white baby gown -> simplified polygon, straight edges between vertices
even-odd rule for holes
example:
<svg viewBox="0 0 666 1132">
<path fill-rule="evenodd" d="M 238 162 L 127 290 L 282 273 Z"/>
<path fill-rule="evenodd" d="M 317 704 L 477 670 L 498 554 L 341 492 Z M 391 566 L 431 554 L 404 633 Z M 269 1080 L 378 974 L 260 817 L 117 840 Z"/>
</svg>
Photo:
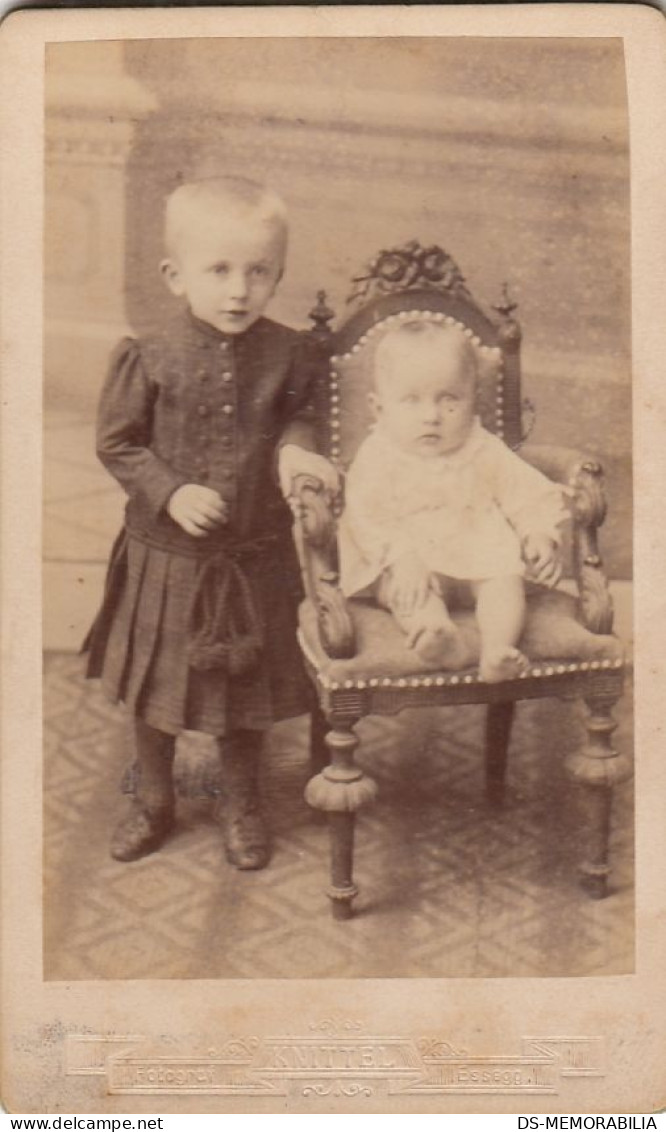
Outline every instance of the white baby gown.
<svg viewBox="0 0 666 1132">
<path fill-rule="evenodd" d="M 404 453 L 393 444 L 378 425 L 361 445 L 347 475 L 345 508 L 339 527 L 341 587 L 348 597 L 366 591 L 385 569 L 408 551 L 416 552 L 430 572 L 469 581 L 526 573 L 520 547 L 525 534 L 541 533 L 559 543 L 559 530 L 567 515 L 563 490 L 525 462 L 476 420 L 463 447 L 448 455 L 421 457 Z"/>
</svg>

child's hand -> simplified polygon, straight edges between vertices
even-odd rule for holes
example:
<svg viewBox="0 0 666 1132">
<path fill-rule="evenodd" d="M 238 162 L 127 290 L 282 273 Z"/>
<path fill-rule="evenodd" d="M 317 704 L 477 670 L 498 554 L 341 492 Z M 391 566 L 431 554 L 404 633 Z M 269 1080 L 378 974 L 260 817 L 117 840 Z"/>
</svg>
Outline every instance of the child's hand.
<svg viewBox="0 0 666 1132">
<path fill-rule="evenodd" d="M 548 535 L 534 534 L 526 537 L 523 544 L 523 553 L 525 560 L 528 565 L 530 578 L 538 583 L 552 588 L 558 584 L 562 574 L 562 566 L 559 548 Z"/>
<path fill-rule="evenodd" d="M 396 612 L 404 616 L 411 614 L 425 603 L 429 592 L 430 584 L 430 576 L 428 571 L 415 554 L 406 554 L 397 560 L 389 569 L 389 584 L 387 594 L 389 601 Z"/>
<path fill-rule="evenodd" d="M 332 496 L 336 495 L 340 489 L 340 478 L 337 469 L 324 457 L 295 445 L 287 444 L 280 449 L 278 463 L 278 471 L 281 491 L 286 500 L 293 495 L 293 480 L 300 475 L 305 475 L 313 477 L 321 482 L 325 491 Z"/>
<path fill-rule="evenodd" d="M 191 536 L 198 538 L 206 536 L 213 528 L 226 522 L 228 518 L 228 507 L 217 492 L 202 485 L 194 484 L 186 484 L 177 489 L 168 500 L 167 510 L 172 519 Z"/>
</svg>

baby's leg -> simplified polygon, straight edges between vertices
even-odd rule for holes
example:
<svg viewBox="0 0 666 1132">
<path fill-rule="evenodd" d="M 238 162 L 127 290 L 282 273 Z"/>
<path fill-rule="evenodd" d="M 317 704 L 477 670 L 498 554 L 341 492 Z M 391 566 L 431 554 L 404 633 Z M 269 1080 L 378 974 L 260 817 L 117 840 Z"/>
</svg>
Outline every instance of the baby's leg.
<svg viewBox="0 0 666 1132">
<path fill-rule="evenodd" d="M 402 630 L 406 634 L 408 647 L 413 649 L 421 660 L 427 665 L 454 669 L 464 666 L 469 660 L 458 630 L 449 613 L 445 598 L 445 584 L 439 585 L 437 593 L 431 588 L 424 603 L 407 614 L 393 603 L 388 595 L 388 579 L 382 578 L 376 591 L 378 603 L 391 612 Z"/>
<path fill-rule="evenodd" d="M 525 599 L 523 579 L 518 574 L 480 581 L 473 584 L 476 601 L 476 615 L 481 637 L 480 676 L 487 682 L 497 682 L 518 677 L 528 666 L 527 658 L 516 647 L 523 630 L 525 615 Z"/>
</svg>

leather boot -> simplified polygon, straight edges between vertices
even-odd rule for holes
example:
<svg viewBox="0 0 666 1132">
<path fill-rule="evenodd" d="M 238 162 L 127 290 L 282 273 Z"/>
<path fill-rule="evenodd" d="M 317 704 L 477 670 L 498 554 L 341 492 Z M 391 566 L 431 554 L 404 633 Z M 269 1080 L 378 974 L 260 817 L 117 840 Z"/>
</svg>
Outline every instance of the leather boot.
<svg viewBox="0 0 666 1132">
<path fill-rule="evenodd" d="M 110 850 L 112 858 L 125 862 L 134 861 L 158 849 L 170 833 L 174 825 L 175 797 L 173 782 L 173 761 L 175 753 L 175 736 L 160 731 L 149 726 L 139 719 L 134 720 L 134 734 L 136 753 L 136 780 L 135 793 L 128 813 L 118 824 L 112 837 Z"/>
<path fill-rule="evenodd" d="M 220 742 L 221 776 L 223 794 L 219 812 L 227 860 L 239 870 L 257 870 L 266 866 L 270 858 L 270 848 L 269 837 L 262 813 L 258 785 L 258 775 L 263 736 L 261 732 L 244 731 L 235 733 Z"/>
<path fill-rule="evenodd" d="M 146 808 L 139 799 L 134 799 L 131 804 L 130 811 L 118 824 L 112 837 L 110 851 L 112 857 L 118 861 L 127 862 L 137 860 L 153 852 L 160 847 L 173 828 L 174 822 L 173 807 L 156 810 Z"/>
</svg>

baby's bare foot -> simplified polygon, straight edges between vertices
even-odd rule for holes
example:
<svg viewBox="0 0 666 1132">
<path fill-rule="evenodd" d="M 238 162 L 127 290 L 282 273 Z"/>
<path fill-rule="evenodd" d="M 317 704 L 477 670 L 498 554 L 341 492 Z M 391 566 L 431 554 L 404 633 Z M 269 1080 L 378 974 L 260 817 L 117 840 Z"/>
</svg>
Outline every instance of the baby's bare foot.
<svg viewBox="0 0 666 1132">
<path fill-rule="evenodd" d="M 408 642 L 423 662 L 430 666 L 453 668 L 462 667 L 467 659 L 467 651 L 463 644 L 459 631 L 453 621 L 448 620 L 442 622 L 436 626 L 423 630 L 412 638 Z"/>
<path fill-rule="evenodd" d="M 487 649 L 483 652 L 479 668 L 481 679 L 489 683 L 499 682 L 517 678 L 528 668 L 529 663 L 525 655 L 516 648 L 511 646 L 503 646 L 492 650 Z"/>
</svg>

